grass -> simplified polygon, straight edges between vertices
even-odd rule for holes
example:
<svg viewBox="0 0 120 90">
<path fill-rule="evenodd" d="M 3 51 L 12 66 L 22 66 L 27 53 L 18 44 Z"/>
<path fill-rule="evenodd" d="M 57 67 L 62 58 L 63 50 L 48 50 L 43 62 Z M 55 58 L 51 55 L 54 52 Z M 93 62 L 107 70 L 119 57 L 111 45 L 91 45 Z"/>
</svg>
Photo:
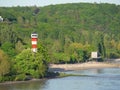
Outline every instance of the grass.
<svg viewBox="0 0 120 90">
<path fill-rule="evenodd" d="M 75 76 L 87 76 L 85 75 L 72 74 L 67 74 L 62 72 L 60 73 L 59 74 L 57 77 L 62 78 L 62 77 Z"/>
</svg>

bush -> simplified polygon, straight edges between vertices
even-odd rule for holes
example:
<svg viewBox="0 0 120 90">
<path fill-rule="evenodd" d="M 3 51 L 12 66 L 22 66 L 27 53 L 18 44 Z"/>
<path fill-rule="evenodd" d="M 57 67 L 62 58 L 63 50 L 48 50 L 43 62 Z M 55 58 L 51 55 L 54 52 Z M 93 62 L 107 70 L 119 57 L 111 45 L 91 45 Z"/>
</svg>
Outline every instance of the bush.
<svg viewBox="0 0 120 90">
<path fill-rule="evenodd" d="M 11 81 L 13 81 L 15 78 L 15 76 L 0 76 L 0 82 Z"/>
<path fill-rule="evenodd" d="M 15 81 L 22 81 L 26 80 L 26 75 L 24 74 L 20 74 L 15 77 Z"/>
<path fill-rule="evenodd" d="M 40 78 L 44 77 L 46 73 L 48 68 L 47 61 L 45 59 L 46 55 L 45 57 L 46 54 L 43 54 L 42 49 L 40 52 L 38 48 L 38 52 L 36 53 L 34 53 L 30 50 L 32 49 L 25 49 L 27 50 L 23 50 L 19 55 L 17 55 L 13 61 L 14 63 L 14 67 L 16 71 L 16 75 L 17 73 L 18 75 L 16 79 L 17 80 L 23 80 L 25 79 L 25 75 L 29 75 L 34 78 Z M 19 73 L 23 75 L 21 75 L 19 77 Z"/>
<path fill-rule="evenodd" d="M 0 50 L 0 76 L 3 76 L 9 73 L 10 71 L 10 62 L 9 64 L 8 59 L 7 54 L 6 56 L 2 50 Z"/>
<path fill-rule="evenodd" d="M 114 52 L 110 53 L 109 57 L 112 58 L 116 59 L 114 58 L 120 58 L 120 55 L 117 53 Z"/>
</svg>

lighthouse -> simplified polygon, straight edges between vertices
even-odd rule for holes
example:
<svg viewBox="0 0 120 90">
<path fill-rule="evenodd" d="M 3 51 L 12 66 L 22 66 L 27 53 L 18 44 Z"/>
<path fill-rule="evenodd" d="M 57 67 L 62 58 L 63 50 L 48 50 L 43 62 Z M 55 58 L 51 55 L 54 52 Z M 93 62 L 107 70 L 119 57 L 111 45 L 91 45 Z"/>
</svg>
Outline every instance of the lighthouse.
<svg viewBox="0 0 120 90">
<path fill-rule="evenodd" d="M 32 49 L 32 52 L 36 53 L 37 51 L 37 46 L 38 34 L 36 33 L 32 33 L 31 36 Z"/>
</svg>

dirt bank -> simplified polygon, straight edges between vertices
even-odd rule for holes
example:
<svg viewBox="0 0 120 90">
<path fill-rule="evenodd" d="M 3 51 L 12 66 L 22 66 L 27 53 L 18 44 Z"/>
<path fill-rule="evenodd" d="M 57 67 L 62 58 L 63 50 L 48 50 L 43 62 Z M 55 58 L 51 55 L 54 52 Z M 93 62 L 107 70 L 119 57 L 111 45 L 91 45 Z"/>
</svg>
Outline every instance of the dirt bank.
<svg viewBox="0 0 120 90">
<path fill-rule="evenodd" d="M 49 68 L 51 69 L 49 70 L 58 70 L 56 69 L 61 70 L 81 70 L 85 69 L 98 68 L 109 68 L 118 67 L 119 69 L 120 65 L 120 64 L 111 63 L 99 62 L 88 62 L 86 63 L 72 64 L 50 64 Z"/>
</svg>

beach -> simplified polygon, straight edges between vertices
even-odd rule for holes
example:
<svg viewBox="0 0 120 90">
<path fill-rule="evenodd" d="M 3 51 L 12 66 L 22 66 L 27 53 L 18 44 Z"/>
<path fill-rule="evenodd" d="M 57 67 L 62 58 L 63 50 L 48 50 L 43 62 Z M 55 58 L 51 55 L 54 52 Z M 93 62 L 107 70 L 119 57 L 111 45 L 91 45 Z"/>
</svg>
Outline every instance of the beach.
<svg viewBox="0 0 120 90">
<path fill-rule="evenodd" d="M 51 71 L 53 71 L 56 70 L 54 71 L 59 70 L 80 70 L 89 69 L 102 68 L 120 68 L 120 64 L 115 63 L 101 62 L 97 62 L 93 61 L 91 62 L 80 63 L 74 64 L 50 64 L 49 66 L 49 70 Z"/>
<path fill-rule="evenodd" d="M 63 71 L 67 70 L 65 71 L 70 70 L 80 70 L 90 69 L 94 69 L 98 68 L 96 69 L 103 68 L 120 68 L 120 63 L 114 63 L 102 62 L 98 62 L 92 61 L 90 62 L 81 63 L 71 64 L 50 64 L 49 67 L 49 71 Z M 22 83 L 30 82 L 42 80 L 46 80 L 48 78 L 44 78 L 42 79 L 33 79 L 26 81 L 9 81 L 1 83 L 0 84 L 1 85 L 7 84 Z"/>
</svg>

